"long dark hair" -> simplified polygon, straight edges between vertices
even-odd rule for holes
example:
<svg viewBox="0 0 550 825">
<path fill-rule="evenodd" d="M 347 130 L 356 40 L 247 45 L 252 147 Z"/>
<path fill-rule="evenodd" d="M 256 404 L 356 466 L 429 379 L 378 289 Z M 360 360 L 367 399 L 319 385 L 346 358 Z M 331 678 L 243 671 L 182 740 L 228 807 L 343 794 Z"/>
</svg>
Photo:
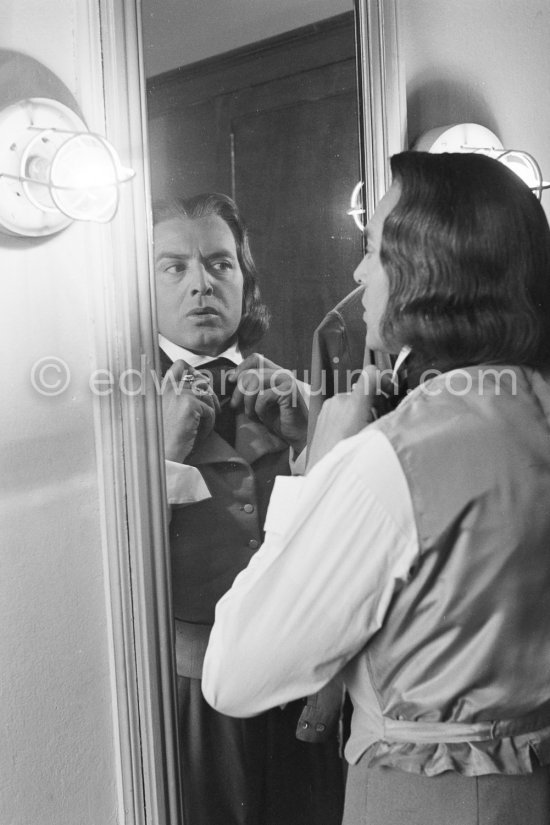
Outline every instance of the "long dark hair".
<svg viewBox="0 0 550 825">
<path fill-rule="evenodd" d="M 269 326 L 270 314 L 265 304 L 261 301 L 258 283 L 258 275 L 250 249 L 247 229 L 236 204 L 229 196 L 217 193 L 204 193 L 186 199 L 177 197 L 156 202 L 153 207 L 154 224 L 157 224 L 174 217 L 194 219 L 216 214 L 227 223 L 235 240 L 238 259 L 243 276 L 243 303 L 241 320 L 237 332 L 238 343 L 241 350 L 251 349 L 264 335 Z"/>
<path fill-rule="evenodd" d="M 478 154 L 433 154 L 406 151 L 391 158 L 392 175 L 400 188 L 400 200 L 384 222 L 380 257 L 389 279 L 389 301 L 380 327 L 386 343 L 408 344 L 423 362 L 436 361 L 449 367 L 487 362 L 536 365 L 550 364 L 550 230 L 543 208 L 524 182 L 500 162 Z"/>
</svg>

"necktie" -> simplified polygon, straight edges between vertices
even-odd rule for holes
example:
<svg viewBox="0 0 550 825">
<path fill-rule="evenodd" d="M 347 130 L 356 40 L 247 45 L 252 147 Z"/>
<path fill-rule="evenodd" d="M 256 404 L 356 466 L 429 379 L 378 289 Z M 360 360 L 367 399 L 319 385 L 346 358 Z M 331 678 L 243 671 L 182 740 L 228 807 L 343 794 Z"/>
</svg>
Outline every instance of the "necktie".
<svg viewBox="0 0 550 825">
<path fill-rule="evenodd" d="M 223 400 L 231 396 L 235 385 L 227 380 L 227 374 L 231 371 L 235 369 L 235 365 L 231 360 L 221 357 L 195 368 L 208 379 L 221 404 Z"/>
<path fill-rule="evenodd" d="M 230 444 L 234 447 L 235 439 L 235 412 L 230 406 L 230 402 L 233 391 L 235 385 L 227 380 L 227 375 L 230 371 L 235 369 L 235 364 L 227 358 L 222 357 L 197 368 L 209 381 L 220 403 L 220 411 L 217 415 L 214 427 L 215 431 Z"/>
</svg>

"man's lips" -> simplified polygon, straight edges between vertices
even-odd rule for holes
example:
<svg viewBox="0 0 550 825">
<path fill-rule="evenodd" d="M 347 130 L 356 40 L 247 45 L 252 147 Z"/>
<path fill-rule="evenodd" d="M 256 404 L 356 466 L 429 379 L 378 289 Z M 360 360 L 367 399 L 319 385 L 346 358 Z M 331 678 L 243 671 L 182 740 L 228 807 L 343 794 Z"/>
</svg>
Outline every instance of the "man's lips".
<svg viewBox="0 0 550 825">
<path fill-rule="evenodd" d="M 207 306 L 205 307 L 199 307 L 192 310 L 187 313 L 187 317 L 215 316 L 218 316 L 220 313 L 216 309 L 212 307 Z"/>
</svg>

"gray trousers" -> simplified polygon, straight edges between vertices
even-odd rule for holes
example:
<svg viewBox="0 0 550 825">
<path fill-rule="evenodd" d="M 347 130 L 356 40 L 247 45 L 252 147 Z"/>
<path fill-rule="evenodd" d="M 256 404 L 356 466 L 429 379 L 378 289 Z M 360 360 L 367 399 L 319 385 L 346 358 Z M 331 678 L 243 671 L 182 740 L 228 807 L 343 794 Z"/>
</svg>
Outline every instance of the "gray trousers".
<svg viewBox="0 0 550 825">
<path fill-rule="evenodd" d="M 453 772 L 447 772 L 434 777 L 428 777 L 384 767 L 369 769 L 360 762 L 348 769 L 343 825 L 550 825 L 550 767 L 539 768 L 533 774 L 517 776 L 493 774 L 476 777 L 465 777 Z"/>
</svg>

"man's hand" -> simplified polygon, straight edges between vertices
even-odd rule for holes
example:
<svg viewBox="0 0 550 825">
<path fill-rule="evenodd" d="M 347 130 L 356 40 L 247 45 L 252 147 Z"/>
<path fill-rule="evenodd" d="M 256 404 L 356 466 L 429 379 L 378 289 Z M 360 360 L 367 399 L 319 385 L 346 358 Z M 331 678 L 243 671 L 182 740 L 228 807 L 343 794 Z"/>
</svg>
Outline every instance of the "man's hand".
<svg viewBox="0 0 550 825">
<path fill-rule="evenodd" d="M 183 360 L 177 360 L 163 378 L 162 404 L 165 451 L 165 459 L 183 463 L 198 441 L 205 439 L 210 433 L 214 425 L 216 411 L 219 411 L 219 403 L 208 382 L 200 373 L 187 366 Z M 187 379 L 186 376 L 191 376 L 194 380 Z"/>
<path fill-rule="evenodd" d="M 298 455 L 306 446 L 307 436 L 307 406 L 302 396 L 296 379 L 292 372 L 282 368 L 255 352 L 245 359 L 228 379 L 236 384 L 230 404 L 235 409 L 242 408 L 248 417 L 261 422 L 271 431 L 292 447 Z"/>
<path fill-rule="evenodd" d="M 383 399 L 387 394 L 381 386 L 381 373 L 372 365 L 368 365 L 364 369 L 350 392 L 338 394 L 323 403 L 316 426 L 314 435 L 308 453 L 308 470 L 333 448 L 340 441 L 358 433 L 378 416 L 374 409 L 379 409 L 380 395 Z"/>
</svg>

